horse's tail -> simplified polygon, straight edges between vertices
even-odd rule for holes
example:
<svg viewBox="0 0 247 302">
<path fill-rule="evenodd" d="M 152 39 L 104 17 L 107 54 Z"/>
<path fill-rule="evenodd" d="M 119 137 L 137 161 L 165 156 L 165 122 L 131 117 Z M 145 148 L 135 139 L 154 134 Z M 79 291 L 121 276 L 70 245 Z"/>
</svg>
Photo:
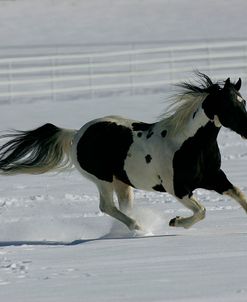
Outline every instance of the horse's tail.
<svg viewBox="0 0 247 302">
<path fill-rule="evenodd" d="M 64 169 L 72 166 L 72 163 L 70 155 L 72 140 L 76 132 L 75 130 L 68 130 L 59 128 L 51 124 L 46 124 L 38 128 L 30 131 L 14 131 L 8 134 L 0 136 L 3 139 L 10 139 L 0 147 L 0 174 L 17 174 L 21 173 L 32 174 L 39 174 L 54 170 Z"/>
</svg>

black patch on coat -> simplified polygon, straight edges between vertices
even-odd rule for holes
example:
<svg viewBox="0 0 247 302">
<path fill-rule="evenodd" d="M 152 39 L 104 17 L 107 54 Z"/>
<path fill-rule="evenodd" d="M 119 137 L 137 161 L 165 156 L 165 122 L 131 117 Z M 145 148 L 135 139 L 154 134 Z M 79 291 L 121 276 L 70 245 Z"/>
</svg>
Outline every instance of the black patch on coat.
<svg viewBox="0 0 247 302">
<path fill-rule="evenodd" d="M 174 178 L 174 189 L 176 197 L 182 198 L 187 195 L 191 196 L 194 189 L 198 188 L 203 188 L 216 191 L 222 193 L 232 187 L 231 183 L 227 179 L 224 173 L 220 168 L 221 164 L 221 157 L 216 139 L 220 128 L 215 127 L 212 122 L 208 122 L 204 127 L 199 128 L 197 132 L 194 136 L 189 138 L 184 142 L 179 150 L 175 152 L 173 160 Z"/>
<path fill-rule="evenodd" d="M 160 175 L 157 176 L 160 182 L 160 184 L 163 184 L 163 181 Z"/>
<path fill-rule="evenodd" d="M 132 122 L 132 127 L 133 131 L 139 131 L 146 132 L 145 134 L 147 139 L 148 139 L 153 135 L 153 131 L 152 131 L 154 124 L 150 124 L 141 122 L 134 122 L 133 124 Z M 140 137 L 143 136 L 138 133 L 137 135 Z"/>
<path fill-rule="evenodd" d="M 132 127 L 133 131 L 146 131 L 150 130 L 153 126 L 155 124 L 151 124 L 140 122 L 134 122 L 133 124 L 132 122 Z"/>
<path fill-rule="evenodd" d="M 125 170 L 124 169 L 124 161 L 128 154 L 128 150 L 133 142 L 132 132 L 131 129 L 113 122 L 99 122 L 92 125 L 88 128 L 80 139 L 77 146 L 77 159 L 82 169 L 102 180 L 112 182 L 114 176 L 128 185 L 132 185 L 129 180 Z"/>
<path fill-rule="evenodd" d="M 166 191 L 162 184 L 157 184 L 159 185 L 155 185 L 155 186 L 151 188 L 154 190 L 160 192 L 166 192 Z"/>
<path fill-rule="evenodd" d="M 211 95 L 208 95 L 205 99 L 202 104 L 202 107 L 205 113 L 209 119 L 213 120 L 214 118 L 215 113 L 216 109 L 216 105 L 218 104 L 215 104 L 214 100 Z"/>
<path fill-rule="evenodd" d="M 152 131 L 149 131 L 146 137 L 148 140 L 154 133 Z"/>
<path fill-rule="evenodd" d="M 193 114 L 192 118 L 194 119 L 198 111 L 197 109 Z"/>
<path fill-rule="evenodd" d="M 167 130 L 163 130 L 161 133 L 161 135 L 164 139 L 165 138 L 167 134 Z"/>
<path fill-rule="evenodd" d="M 153 158 L 149 155 L 151 154 L 149 154 L 145 156 L 146 163 L 150 163 L 152 159 Z"/>
</svg>

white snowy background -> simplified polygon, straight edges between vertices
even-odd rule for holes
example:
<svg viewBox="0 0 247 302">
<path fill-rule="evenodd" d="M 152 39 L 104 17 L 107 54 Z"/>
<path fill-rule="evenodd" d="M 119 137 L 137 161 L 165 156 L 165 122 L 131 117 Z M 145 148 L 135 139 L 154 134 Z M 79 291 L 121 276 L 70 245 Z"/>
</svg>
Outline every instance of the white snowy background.
<svg viewBox="0 0 247 302">
<path fill-rule="evenodd" d="M 0 177 L 0 301 L 13 302 L 26 302 L 49 301 L 55 302 L 144 301 L 208 301 L 223 302 L 247 301 L 247 216 L 234 201 L 211 192 L 199 190 L 195 193 L 208 210 L 206 219 L 188 230 L 169 228 L 168 221 L 177 215 L 189 215 L 188 211 L 169 195 L 139 191 L 135 191 L 136 206 L 133 214 L 152 236 L 134 237 L 123 225 L 100 213 L 96 188 L 75 171 L 61 174 L 47 174 L 39 176 L 28 176 Z M 16 54 L 24 48 L 45 50 L 47 46 L 95 45 L 122 45 L 129 43 L 148 43 L 162 41 L 168 45 L 192 41 L 245 40 L 247 35 L 247 2 L 243 0 L 99 0 L 27 0 L 5 1 L 0 2 L 0 52 L 2 57 L 8 57 L 8 52 L 14 50 Z M 5 130 L 10 128 L 31 129 L 48 122 L 64 127 L 77 129 L 90 119 L 110 114 L 116 114 L 138 119 L 148 122 L 155 121 L 166 105 L 166 94 L 155 94 L 118 96 L 114 94 L 106 98 L 95 98 L 61 101 L 45 100 L 25 103 L 16 101 L 8 104 L 0 104 L 0 129 Z M 237 135 L 224 129 L 219 138 L 223 161 L 223 166 L 231 181 L 247 193 L 247 144 Z M 247 97 L 247 91 L 242 90 L 243 97 Z"/>
</svg>

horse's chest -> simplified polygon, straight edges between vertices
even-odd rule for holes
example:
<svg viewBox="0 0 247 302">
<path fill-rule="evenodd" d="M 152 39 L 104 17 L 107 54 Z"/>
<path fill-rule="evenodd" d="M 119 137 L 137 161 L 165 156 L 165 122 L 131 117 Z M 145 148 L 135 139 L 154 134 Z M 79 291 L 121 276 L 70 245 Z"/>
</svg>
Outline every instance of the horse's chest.
<svg viewBox="0 0 247 302">
<path fill-rule="evenodd" d="M 184 142 L 181 146 L 174 154 L 173 160 L 174 180 L 174 190 L 176 195 L 181 198 L 187 194 L 191 194 L 193 190 L 199 187 L 203 187 L 214 174 L 214 173 L 220 169 L 221 161 L 220 154 L 216 140 L 205 141 L 205 132 L 204 135 L 198 136 L 193 137 Z"/>
</svg>

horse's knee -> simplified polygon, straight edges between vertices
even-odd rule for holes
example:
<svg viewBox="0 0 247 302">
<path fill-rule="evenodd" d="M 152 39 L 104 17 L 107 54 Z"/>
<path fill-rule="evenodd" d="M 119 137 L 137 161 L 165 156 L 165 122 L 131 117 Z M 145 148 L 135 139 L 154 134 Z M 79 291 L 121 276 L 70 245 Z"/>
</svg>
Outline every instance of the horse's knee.
<svg viewBox="0 0 247 302">
<path fill-rule="evenodd" d="M 129 200 L 119 200 L 119 207 L 122 212 L 127 213 L 131 211 L 133 207 L 133 202 Z"/>
</svg>

